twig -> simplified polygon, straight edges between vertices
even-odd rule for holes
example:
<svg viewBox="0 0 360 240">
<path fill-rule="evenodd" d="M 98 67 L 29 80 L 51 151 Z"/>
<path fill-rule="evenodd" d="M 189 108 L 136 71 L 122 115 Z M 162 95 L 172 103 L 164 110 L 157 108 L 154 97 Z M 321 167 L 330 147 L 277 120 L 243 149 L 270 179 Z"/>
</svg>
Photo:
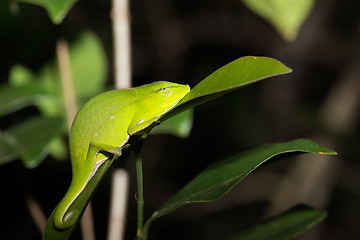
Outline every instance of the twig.
<svg viewBox="0 0 360 240">
<path fill-rule="evenodd" d="M 75 93 L 73 85 L 73 81 L 72 77 L 70 61 L 68 45 L 66 41 L 62 39 L 58 41 L 56 46 L 58 63 L 60 71 L 62 85 L 65 108 L 66 112 L 68 129 L 70 130 L 71 125 L 77 111 Z"/>
<path fill-rule="evenodd" d="M 129 178 L 127 171 L 120 169 L 116 169 L 113 174 L 112 187 L 112 195 L 110 207 L 109 222 L 108 236 L 108 240 L 122 240 L 124 237 L 126 218 L 126 209 L 128 192 Z"/>
<path fill-rule="evenodd" d="M 127 88 L 131 87 L 131 59 L 130 55 L 131 51 L 130 41 L 129 12 L 129 7 L 128 0 L 113 0 L 112 18 L 113 22 L 113 27 L 115 63 L 114 69 L 115 81 L 115 85 L 117 89 Z"/>
<path fill-rule="evenodd" d="M 57 57 L 60 71 L 65 107 L 69 133 L 71 126 L 72 122 L 76 115 L 77 107 L 72 75 L 70 61 L 68 43 L 64 40 L 59 40 L 56 45 L 57 53 Z M 84 239 L 89 239 L 93 240 L 95 237 L 93 225 L 91 205 L 89 204 L 85 211 L 84 215 L 81 221 L 81 225 Z"/>
<path fill-rule="evenodd" d="M 31 196 L 27 196 L 25 200 L 26 202 L 27 207 L 38 229 L 41 233 L 42 237 L 43 235 L 47 219 L 46 218 L 38 202 Z"/>
<path fill-rule="evenodd" d="M 86 240 L 95 240 L 94 226 L 92 208 L 91 201 L 86 208 L 83 216 L 80 223 L 81 225 L 82 238 Z"/>
<path fill-rule="evenodd" d="M 138 207 L 137 226 L 137 239 L 142 240 L 144 236 L 143 217 L 144 198 L 143 193 L 143 179 L 142 160 L 141 153 L 139 152 L 135 152 L 136 161 L 136 165 L 137 185 L 137 201 Z"/>
<path fill-rule="evenodd" d="M 143 144 L 147 137 L 147 134 L 145 134 L 140 137 L 139 141 L 135 144 L 133 148 L 135 156 L 136 166 L 137 191 L 137 198 L 136 196 L 138 210 L 137 217 L 137 232 L 136 236 L 137 236 L 136 240 L 146 240 L 147 238 L 148 237 L 144 234 L 143 215 L 144 202 L 143 181 L 143 175 L 142 158 L 141 153 Z"/>
<path fill-rule="evenodd" d="M 113 25 L 114 51 L 114 67 L 115 87 L 118 89 L 127 88 L 131 87 L 131 40 L 130 42 L 129 4 L 128 0 L 113 0 L 112 2 L 113 6 L 111 14 Z M 113 174 L 112 185 L 113 186 L 109 217 L 108 240 L 122 240 L 124 235 L 126 222 L 126 207 L 128 186 L 129 184 L 128 175 L 125 170 L 119 170 L 115 170 Z"/>
</svg>

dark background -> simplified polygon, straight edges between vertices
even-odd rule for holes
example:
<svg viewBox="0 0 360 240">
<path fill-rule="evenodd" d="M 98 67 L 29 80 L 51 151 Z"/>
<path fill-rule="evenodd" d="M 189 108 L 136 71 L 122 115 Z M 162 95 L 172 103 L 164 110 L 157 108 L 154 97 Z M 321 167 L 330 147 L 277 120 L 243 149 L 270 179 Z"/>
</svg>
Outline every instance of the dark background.
<svg viewBox="0 0 360 240">
<path fill-rule="evenodd" d="M 317 0 L 310 15 L 302 27 L 296 40 L 290 43 L 283 40 L 270 24 L 252 12 L 240 1 L 197 1 L 133 0 L 131 6 L 133 85 L 137 86 L 159 80 L 190 84 L 191 88 L 216 69 L 240 57 L 249 55 L 274 57 L 293 69 L 293 73 L 269 79 L 242 89 L 196 108 L 192 133 L 188 139 L 180 139 L 173 136 L 151 136 L 144 147 L 145 201 L 145 218 L 209 164 L 250 147 L 269 142 L 285 141 L 303 137 L 312 139 L 339 152 L 338 156 L 328 158 L 319 156 L 301 155 L 309 160 L 302 165 L 293 157 L 271 162 L 257 170 L 231 191 L 225 198 L 212 203 L 190 205 L 155 222 L 150 233 L 151 239 L 219 239 L 228 233 L 252 224 L 272 213 L 278 213 L 297 203 L 306 203 L 328 212 L 328 218 L 312 230 L 299 237 L 299 239 L 360 239 L 359 221 L 360 213 L 360 165 L 357 152 L 360 145 L 359 130 L 359 104 L 349 108 L 349 99 L 358 99 L 360 88 L 360 2 L 356 0 Z M 109 64 L 107 83 L 113 85 L 113 50 L 110 13 L 110 1 L 78 1 L 62 24 L 56 26 L 51 23 L 44 9 L 29 4 L 19 4 L 19 13 L 11 14 L 9 10 L 9 1 L 1 1 L 0 6 L 0 49 L 1 55 L 0 78 L 1 84 L 7 81 L 10 67 L 17 62 L 37 72 L 45 62 L 54 59 L 56 39 L 65 38 L 71 42 L 83 30 L 90 29 L 95 32 L 105 46 Z M 33 222 L 25 203 L 25 198 L 30 195 L 38 201 L 47 217 L 65 192 L 71 178 L 70 161 L 59 162 L 49 157 L 36 169 L 26 170 L 19 160 L 0 167 L 1 193 L 0 197 L 1 217 L 0 239 L 40 239 L 40 235 Z M 106 237 L 110 178 L 107 177 L 96 194 L 93 203 L 95 218 L 95 229 L 98 240 Z M 131 179 L 126 239 L 133 239 L 136 229 L 134 162 L 130 153 L 125 155 L 126 161 L 115 163 L 113 168 L 121 166 L 130 170 Z M 37 113 L 32 107 L 19 112 L 16 117 L 0 119 L 0 129 L 13 125 L 11 119 L 20 119 Z M 295 174 L 298 180 L 282 192 L 283 187 Z M 341 124 L 335 120 L 342 116 L 349 116 Z M 77 229 L 74 239 L 80 237 Z"/>
</svg>

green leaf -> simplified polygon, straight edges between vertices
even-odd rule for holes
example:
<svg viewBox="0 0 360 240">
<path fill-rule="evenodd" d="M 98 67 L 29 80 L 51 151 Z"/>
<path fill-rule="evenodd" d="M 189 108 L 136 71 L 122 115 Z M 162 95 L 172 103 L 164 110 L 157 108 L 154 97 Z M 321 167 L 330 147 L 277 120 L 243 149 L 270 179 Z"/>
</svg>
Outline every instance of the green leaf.
<svg viewBox="0 0 360 240">
<path fill-rule="evenodd" d="M 107 62 L 104 48 L 99 38 L 91 31 L 85 31 L 79 35 L 79 36 L 69 47 L 69 56 L 74 89 L 78 106 L 79 108 L 92 97 L 102 92 L 103 92 L 107 73 Z M 50 64 L 44 65 L 38 77 L 39 81 L 44 84 L 49 91 L 60 99 L 60 105 L 63 105 L 63 99 L 60 72 L 58 66 L 58 62 L 55 61 Z M 54 110 L 51 106 L 43 104 L 42 103 L 41 108 L 45 114 L 53 114 Z M 66 114 L 63 110 L 60 114 Z"/>
<path fill-rule="evenodd" d="M 176 136 L 180 138 L 185 138 L 189 136 L 190 134 L 193 123 L 193 111 L 194 110 L 190 109 L 188 110 L 183 112 L 163 122 L 151 131 L 151 134 L 171 134 Z"/>
<path fill-rule="evenodd" d="M 326 217 L 326 213 L 312 208 L 304 205 L 299 205 L 279 215 L 242 231 L 225 239 L 228 240 L 289 240 L 322 221 Z"/>
<path fill-rule="evenodd" d="M 53 138 L 50 143 L 49 145 L 49 149 L 51 156 L 58 160 L 62 160 L 67 159 L 69 155 L 68 146 L 67 142 L 64 141 L 62 136 L 58 136 L 54 138 Z"/>
<path fill-rule="evenodd" d="M 39 84 L 34 83 L 25 84 L 20 86 L 15 86 L 5 85 L 1 86 L 0 91 L 0 116 L 2 116 L 16 111 L 20 109 L 28 106 L 33 105 L 39 102 L 46 102 L 51 101 L 52 97 L 49 93 L 44 87 Z"/>
<path fill-rule="evenodd" d="M 302 139 L 292 141 L 274 144 L 268 144 L 251 149 L 225 160 L 219 162 L 207 168 L 189 183 L 168 201 L 157 210 L 153 214 L 146 223 L 146 228 L 148 228 L 151 222 L 160 217 L 170 213 L 183 206 L 190 203 L 203 202 L 208 202 L 216 200 L 222 197 L 244 178 L 262 164 L 274 156 L 285 153 L 294 152 L 303 152 L 325 154 L 336 154 L 335 152 L 319 146 L 310 140 Z"/>
<path fill-rule="evenodd" d="M 60 74 L 57 61 L 45 64 L 42 68 L 39 74 L 32 73 L 29 69 L 20 65 L 14 65 L 10 72 L 9 80 L 10 86 L 2 86 L 0 89 L 0 116 L 13 112 L 30 105 L 36 105 L 42 112 L 45 116 L 64 116 L 65 113 L 63 104 L 64 104 Z M 104 49 L 98 37 L 90 31 L 85 31 L 70 45 L 69 50 L 71 68 L 76 98 L 79 106 L 82 106 L 91 97 L 103 91 L 106 79 L 107 71 L 107 63 Z"/>
<path fill-rule="evenodd" d="M 107 75 L 107 62 L 106 58 L 105 51 L 100 40 L 92 31 L 86 31 L 81 34 L 73 44 L 72 43 L 69 50 L 70 54 L 70 61 L 73 78 L 75 93 L 77 100 L 79 106 L 81 106 L 86 102 L 92 97 L 98 94 L 103 91 Z"/>
<path fill-rule="evenodd" d="M 38 116 L 23 122 L 1 134 L 0 141 L 0 151 L 5 151 L 0 153 L 0 163 L 6 163 L 20 157 L 27 168 L 33 168 L 39 165 L 48 153 L 51 140 L 62 130 L 63 122 L 63 118 L 51 117 L 42 117 Z"/>
<path fill-rule="evenodd" d="M 13 147 L 9 143 L 7 139 L 11 138 L 11 136 L 7 136 L 7 134 L 3 132 L 0 132 L 0 165 L 1 165 L 5 164 L 14 160 L 18 157 L 18 151 Z"/>
<path fill-rule="evenodd" d="M 313 0 L 252 0 L 243 0 L 246 5 L 253 11 L 265 19 L 272 24 L 283 37 L 286 41 L 293 41 L 297 37 L 299 29 L 308 16 L 314 4 Z"/>
<path fill-rule="evenodd" d="M 25 67 L 20 65 L 14 65 L 10 71 L 9 80 L 9 84 L 0 87 L 0 117 L 30 106 L 36 106 L 46 117 L 61 117 L 65 119 L 64 102 L 62 90 L 60 74 L 57 62 L 55 60 L 50 63 L 45 64 L 39 73 L 34 73 Z M 103 91 L 105 83 L 107 71 L 107 65 L 105 51 L 98 37 L 93 33 L 89 31 L 85 31 L 69 46 L 69 52 L 75 92 L 77 100 L 80 106 L 91 97 Z M 53 156 L 59 159 L 63 158 L 67 152 L 64 148 L 65 144 L 57 139 L 53 140 L 49 139 L 50 144 L 49 148 Z M 0 150 L 6 154 L 0 157 L 0 164 L 16 159 L 19 155 L 13 151 L 12 147 L 2 144 Z"/>
<path fill-rule="evenodd" d="M 40 6 L 46 9 L 50 18 L 54 24 L 60 24 L 63 20 L 71 8 L 77 1 L 78 0 L 18 0 L 18 1 L 32 4 Z"/>
<path fill-rule="evenodd" d="M 181 100 L 177 106 L 162 117 L 160 121 L 167 119 L 181 112 L 228 93 L 247 85 L 269 77 L 275 76 L 291 72 L 291 70 L 280 62 L 274 59 L 266 57 L 258 57 L 247 56 L 238 59 L 222 67 L 207 77 L 198 84 Z"/>
<path fill-rule="evenodd" d="M 69 211 L 73 209 L 79 210 L 80 216 L 82 215 L 88 203 L 92 197 L 95 191 L 102 179 L 107 170 L 113 162 L 114 158 L 105 162 L 100 166 L 96 173 L 91 179 L 87 185 L 81 193 L 70 206 Z M 63 240 L 68 239 L 77 226 L 79 221 L 80 221 L 81 217 L 77 218 L 77 222 L 67 229 L 63 230 L 57 229 L 54 225 L 54 215 L 55 209 L 49 218 L 45 227 L 44 240 Z"/>
<path fill-rule="evenodd" d="M 61 116 L 64 114 L 63 105 L 63 99 L 61 88 L 60 75 L 56 64 L 45 64 L 39 74 L 33 73 L 32 71 L 21 65 L 15 65 L 11 68 L 9 76 L 9 83 L 12 88 L 11 91 L 5 90 L 5 96 L 18 104 L 14 107 L 10 105 L 9 108 L 13 112 L 30 105 L 34 105 L 38 107 L 45 116 Z M 35 90 L 39 91 L 40 93 L 36 92 Z M 23 94 L 27 94 L 24 97 Z"/>
<path fill-rule="evenodd" d="M 10 71 L 9 78 L 9 84 L 12 86 L 22 86 L 27 84 L 31 84 L 36 79 L 36 75 L 31 72 L 30 70 L 25 67 L 21 65 L 17 65 L 12 66 Z"/>
</svg>

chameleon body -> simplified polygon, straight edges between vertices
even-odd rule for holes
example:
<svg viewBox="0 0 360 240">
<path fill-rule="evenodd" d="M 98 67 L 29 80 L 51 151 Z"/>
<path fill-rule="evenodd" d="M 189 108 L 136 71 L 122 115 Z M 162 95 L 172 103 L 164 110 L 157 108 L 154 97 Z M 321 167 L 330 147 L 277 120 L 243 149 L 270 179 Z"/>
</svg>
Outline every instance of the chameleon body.
<svg viewBox="0 0 360 240">
<path fill-rule="evenodd" d="M 188 93 L 190 89 L 188 85 L 182 85 L 163 81 L 161 82 L 156 82 L 135 88 L 109 91 L 98 95 L 93 98 L 82 107 L 77 114 L 74 120 L 71 128 L 69 141 L 73 175 L 71 184 L 67 192 L 62 200 L 54 211 L 54 224 L 56 228 L 64 230 L 72 226 L 77 220 L 81 214 L 75 209 L 70 207 L 81 194 L 90 180 L 96 173 L 100 166 L 115 155 L 120 157 L 122 147 L 127 143 L 131 135 L 139 133 L 147 127 L 158 120 L 161 116 L 172 108 Z"/>
</svg>

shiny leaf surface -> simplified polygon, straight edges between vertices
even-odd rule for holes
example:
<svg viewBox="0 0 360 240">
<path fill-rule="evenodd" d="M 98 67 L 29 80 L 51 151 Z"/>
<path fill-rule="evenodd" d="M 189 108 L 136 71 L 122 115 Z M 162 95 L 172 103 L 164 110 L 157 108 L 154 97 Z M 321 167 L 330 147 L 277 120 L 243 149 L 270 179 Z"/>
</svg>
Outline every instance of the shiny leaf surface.
<svg viewBox="0 0 360 240">
<path fill-rule="evenodd" d="M 315 225 L 321 221 L 326 217 L 326 213 L 322 211 L 314 209 L 308 206 L 303 205 L 299 205 L 279 215 L 265 221 L 259 223 L 253 226 L 231 236 L 225 239 L 228 240 L 254 240 L 252 239 L 261 240 L 289 240 Z"/>
<path fill-rule="evenodd" d="M 199 105 L 245 86 L 270 77 L 288 73 L 292 70 L 280 62 L 274 59 L 266 57 L 260 57 L 246 56 L 238 59 L 220 68 L 211 74 L 194 87 L 179 103 L 176 107 L 167 113 L 160 121 L 167 119 L 181 112 Z"/>
<path fill-rule="evenodd" d="M 281 143 L 263 145 L 246 151 L 210 166 L 196 177 L 168 201 L 152 214 L 146 224 L 148 228 L 151 222 L 160 217 L 170 213 L 183 206 L 190 203 L 203 202 L 208 202 L 216 200 L 222 197 L 244 178 L 262 164 L 271 158 L 281 154 L 293 152 L 300 152 L 326 154 L 336 154 L 335 152 L 319 146 L 310 140 L 302 139 Z"/>
</svg>

